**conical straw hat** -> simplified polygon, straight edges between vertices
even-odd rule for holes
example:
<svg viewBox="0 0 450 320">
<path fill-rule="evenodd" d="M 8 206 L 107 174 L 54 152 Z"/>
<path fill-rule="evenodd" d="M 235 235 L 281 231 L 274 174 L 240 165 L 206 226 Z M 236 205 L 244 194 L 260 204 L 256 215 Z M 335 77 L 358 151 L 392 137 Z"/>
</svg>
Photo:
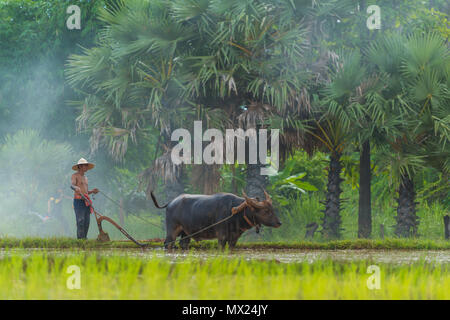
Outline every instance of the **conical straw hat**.
<svg viewBox="0 0 450 320">
<path fill-rule="evenodd" d="M 78 165 L 85 164 L 89 165 L 88 166 L 88 170 L 93 169 L 95 165 L 93 163 L 89 163 L 86 159 L 82 158 L 77 162 L 78 163 L 73 166 L 72 167 L 73 170 L 78 171 Z"/>
</svg>

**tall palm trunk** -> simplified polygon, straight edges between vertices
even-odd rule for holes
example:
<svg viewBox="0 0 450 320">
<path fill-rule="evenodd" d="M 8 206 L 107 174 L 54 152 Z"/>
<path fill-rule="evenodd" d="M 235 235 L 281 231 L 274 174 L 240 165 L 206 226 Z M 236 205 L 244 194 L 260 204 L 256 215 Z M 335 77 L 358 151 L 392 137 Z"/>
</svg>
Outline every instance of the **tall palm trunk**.
<svg viewBox="0 0 450 320">
<path fill-rule="evenodd" d="M 247 164 L 246 176 L 247 180 L 246 189 L 246 194 L 251 197 L 257 197 L 261 200 L 265 200 L 264 191 L 268 185 L 268 180 L 266 175 L 261 175 L 261 168 L 267 165 L 261 164 L 258 160 L 256 164 Z M 257 134 L 257 146 L 256 151 L 259 156 L 259 148 L 260 144 L 259 137 Z M 248 143 L 246 149 L 246 159 L 250 158 L 249 152 L 250 152 Z M 259 129 L 259 127 L 256 128 Z"/>
<path fill-rule="evenodd" d="M 398 201 L 397 214 L 396 218 L 397 224 L 395 230 L 395 234 L 400 237 L 408 237 L 413 236 L 414 238 L 417 234 L 417 230 L 419 223 L 419 219 L 416 215 L 416 207 L 414 185 L 413 180 L 407 175 L 403 175 L 401 181 L 399 188 L 399 196 L 397 200 Z"/>
<path fill-rule="evenodd" d="M 246 194 L 250 197 L 257 197 L 261 200 L 265 200 L 264 191 L 268 183 L 267 176 L 260 174 L 261 168 L 265 165 L 259 164 L 247 164 L 246 176 L 247 180 L 246 189 Z"/>
<path fill-rule="evenodd" d="M 236 173 L 236 169 L 234 163 L 232 166 L 231 164 L 232 176 L 232 192 L 235 194 L 239 193 L 238 192 L 237 184 Z"/>
<path fill-rule="evenodd" d="M 264 191 L 268 184 L 268 179 L 266 175 L 261 175 L 261 168 L 266 167 L 258 161 L 257 164 L 247 164 L 246 173 L 246 179 L 247 181 L 245 190 L 246 194 L 250 197 L 257 198 L 261 201 L 265 199 Z M 247 232 L 247 239 L 254 241 L 258 239 L 257 231 L 254 227 L 251 231 Z M 257 154 L 259 154 L 259 136 L 257 136 Z M 246 159 L 249 159 L 249 149 L 247 145 L 246 152 Z M 272 231 L 269 227 L 266 231 L 269 237 Z"/>
<path fill-rule="evenodd" d="M 264 191 L 268 183 L 267 176 L 260 174 L 260 170 L 265 165 L 257 164 L 247 164 L 246 177 L 247 181 L 246 188 L 246 194 L 251 197 L 255 197 L 261 200 L 265 199 Z M 247 231 L 247 240 L 254 241 L 258 239 L 257 231 L 254 227 L 249 231 Z M 264 232 L 269 236 L 273 233 L 271 228 L 266 228 Z"/>
<path fill-rule="evenodd" d="M 341 157 L 341 153 L 335 151 L 331 153 L 329 170 L 328 175 L 327 193 L 326 196 L 325 208 L 322 226 L 322 233 L 325 239 L 336 239 L 340 237 L 341 226 L 340 207 L 340 195 L 342 192 L 340 185 L 343 180 L 340 176 L 342 170 L 342 166 L 340 162 Z"/>
<path fill-rule="evenodd" d="M 370 156 L 370 143 L 368 140 L 363 143 L 362 148 L 360 152 L 360 164 L 359 191 L 359 197 L 358 220 L 358 238 L 370 238 L 371 234 L 372 227 L 371 206 L 371 179 Z"/>
</svg>

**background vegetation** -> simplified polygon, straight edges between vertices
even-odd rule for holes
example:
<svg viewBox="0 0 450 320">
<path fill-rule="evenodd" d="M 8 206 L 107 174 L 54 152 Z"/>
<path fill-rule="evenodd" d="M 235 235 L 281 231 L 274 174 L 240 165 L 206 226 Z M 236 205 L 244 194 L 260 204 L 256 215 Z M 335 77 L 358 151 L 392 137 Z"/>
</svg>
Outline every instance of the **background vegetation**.
<svg viewBox="0 0 450 320">
<path fill-rule="evenodd" d="M 66 25 L 68 1 L 1 0 L 0 8 L 0 235 L 21 236 L 74 235 L 74 216 L 70 200 L 65 198 L 63 214 L 70 223 L 70 231 L 63 231 L 58 220 L 43 221 L 31 212 L 46 216 L 47 200 L 61 187 L 70 197 L 69 183 L 70 165 L 83 156 L 98 165 L 89 175 L 91 187 L 97 187 L 121 205 L 123 209 L 100 194 L 95 199 L 96 208 L 117 220 L 132 234 L 139 238 L 163 237 L 164 211 L 157 211 L 146 196 L 152 188 L 163 203 L 181 192 L 194 193 L 232 192 L 240 195 L 243 188 L 252 196 L 260 196 L 262 189 L 267 189 L 275 201 L 283 226 L 280 230 L 263 229 L 261 234 L 247 233 L 243 240 L 279 241 L 304 239 L 307 225 L 314 222 L 321 226 L 313 239 L 410 236 L 434 239 L 443 238 L 443 216 L 450 211 L 449 167 L 449 105 L 448 2 L 441 1 L 314 1 L 258 1 L 157 1 L 129 0 L 126 6 L 119 1 L 69 1 L 80 6 L 82 15 L 82 30 L 67 30 Z M 278 174 L 267 179 L 257 175 L 259 166 L 186 166 L 174 169 L 170 162 L 170 131 L 179 127 L 191 128 L 193 120 L 203 120 L 206 126 L 225 129 L 232 126 L 282 128 L 281 148 L 282 166 Z M 370 31 L 364 26 L 368 15 L 364 9 L 371 4 L 380 5 L 382 12 L 382 29 Z M 360 190 L 371 190 L 370 202 L 361 213 Z M 361 180 L 362 154 L 371 174 L 371 178 Z M 120 233 L 106 226 L 112 238 L 122 238 Z M 88 237 L 94 238 L 97 232 L 93 223 Z"/>
</svg>

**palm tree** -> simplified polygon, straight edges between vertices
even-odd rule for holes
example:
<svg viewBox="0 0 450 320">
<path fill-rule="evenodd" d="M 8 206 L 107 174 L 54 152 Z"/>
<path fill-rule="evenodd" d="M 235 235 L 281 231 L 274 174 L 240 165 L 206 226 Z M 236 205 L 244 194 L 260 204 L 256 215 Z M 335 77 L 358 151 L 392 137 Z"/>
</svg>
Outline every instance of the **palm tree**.
<svg viewBox="0 0 450 320">
<path fill-rule="evenodd" d="M 304 83 L 304 76 L 299 64 L 306 44 L 302 24 L 293 18 L 291 1 L 180 1 L 154 1 L 130 0 L 111 9 L 103 10 L 100 17 L 107 25 L 97 47 L 85 50 L 83 55 L 73 56 L 69 62 L 68 75 L 70 83 L 85 91 L 87 97 L 81 104 L 84 108 L 78 122 L 92 129 L 92 149 L 106 142 L 112 154 L 119 159 L 124 156 L 129 138 L 135 142 L 153 126 L 159 127 L 167 161 L 172 145 L 167 139 L 173 129 L 180 127 L 190 128 L 194 119 L 208 119 L 207 126 L 213 125 L 217 128 L 229 128 L 240 124 L 246 128 L 266 125 L 264 119 L 273 112 L 283 109 L 297 101 Z M 260 179 L 258 171 L 249 166 L 249 183 L 259 185 L 255 190 L 264 190 L 264 179 Z M 172 168 L 171 164 L 162 166 L 160 168 Z M 248 106 L 247 111 L 243 110 L 242 106 Z"/>
<path fill-rule="evenodd" d="M 385 161 L 389 164 L 394 180 L 397 184 L 399 194 L 398 201 L 395 233 L 399 236 L 416 236 L 419 222 L 416 213 L 416 207 L 414 185 L 414 174 L 426 164 L 433 164 L 444 172 L 448 170 L 449 139 L 450 119 L 448 115 L 449 95 L 449 84 L 450 56 L 445 42 L 439 35 L 430 33 L 405 36 L 395 35 L 382 39 L 371 46 L 368 52 L 369 58 L 380 74 L 386 75 L 385 88 L 382 93 L 384 101 L 384 113 L 397 119 L 386 136 L 388 144 Z M 386 122 L 386 117 L 377 119 L 381 122 Z"/>
<path fill-rule="evenodd" d="M 324 40 L 329 39 L 347 47 L 355 46 L 355 35 L 359 35 L 359 46 L 367 36 L 358 30 L 354 30 L 354 26 L 349 29 L 341 22 L 350 18 L 361 20 L 362 16 L 366 16 L 365 10 L 358 13 L 357 3 L 353 1 L 317 1 L 309 8 L 310 14 L 306 16 L 309 29 L 310 27 L 309 39 L 314 50 L 307 58 L 302 67 L 311 71 L 308 87 L 303 88 L 301 94 L 302 110 L 291 108 L 283 111 L 283 119 L 277 119 L 284 131 L 281 141 L 282 149 L 289 151 L 298 148 L 302 148 L 310 154 L 318 147 L 330 153 L 330 162 L 329 181 L 327 195 L 324 233 L 333 238 L 339 237 L 340 221 L 339 213 L 340 207 L 340 175 L 341 167 L 340 160 L 343 150 L 353 143 L 357 143 L 360 148 L 361 159 L 359 236 L 369 237 L 371 232 L 370 173 L 370 140 L 374 131 L 374 127 L 367 111 L 367 100 L 378 89 L 379 83 L 372 75 L 366 74 L 360 56 L 355 56 L 351 59 L 333 51 L 333 45 L 324 47 Z M 347 64 L 345 74 L 340 66 L 345 59 Z M 329 91 L 323 92 L 322 87 L 328 87 Z M 355 63 L 352 68 L 350 62 L 353 58 Z M 329 67 L 334 68 L 333 72 L 329 73 Z"/>
<path fill-rule="evenodd" d="M 183 191 L 180 180 L 183 169 L 171 163 L 170 150 L 173 144 L 170 140 L 170 134 L 173 128 L 182 127 L 184 118 L 192 117 L 193 113 L 181 98 L 183 92 L 181 79 L 187 75 L 177 72 L 180 65 L 176 58 L 190 48 L 189 40 L 195 38 L 195 34 L 184 28 L 171 17 L 168 4 L 162 1 L 117 1 L 117 4 L 101 11 L 100 18 L 107 26 L 102 30 L 96 47 L 84 50 L 82 55 L 72 55 L 68 62 L 67 76 L 70 84 L 82 92 L 84 99 L 78 102 L 82 112 L 77 120 L 80 130 L 84 129 L 91 130 L 91 149 L 93 153 L 101 144 L 108 148 L 112 157 L 119 161 L 123 160 L 130 140 L 135 143 L 145 138 L 149 134 L 153 134 L 156 127 L 160 136 L 152 166 L 141 175 L 148 181 L 147 189 L 152 189 L 160 178 L 167 186 L 169 198 Z"/>
<path fill-rule="evenodd" d="M 341 226 L 340 213 L 340 195 L 342 191 L 340 185 L 342 181 L 340 174 L 342 170 L 341 157 L 346 150 L 357 145 L 362 146 L 366 145 L 361 152 L 361 158 L 365 160 L 370 159 L 370 150 L 367 146 L 369 139 L 371 139 L 375 129 L 370 117 L 368 105 L 374 100 L 373 98 L 380 89 L 379 77 L 370 74 L 362 62 L 362 54 L 357 50 L 345 50 L 337 53 L 335 58 L 330 65 L 330 80 L 324 84 L 324 88 L 321 92 L 319 113 L 320 117 L 316 120 L 315 131 L 310 134 L 322 143 L 322 148 L 330 154 L 327 191 L 322 232 L 326 238 L 339 238 Z M 359 228 L 360 236 L 369 237 L 371 230 L 371 221 L 370 216 L 365 221 L 363 228 Z M 360 180 L 368 184 L 370 189 L 370 173 L 369 177 L 360 175 Z M 360 206 L 365 203 L 364 199 L 360 199 Z M 370 192 L 368 198 L 370 207 Z"/>
<path fill-rule="evenodd" d="M 197 21 L 199 17 L 209 17 L 209 21 L 217 17 L 216 24 L 207 26 L 212 34 L 207 46 L 203 46 L 200 57 L 192 57 L 194 62 L 201 63 L 201 69 L 192 68 L 196 78 L 190 85 L 190 94 L 196 101 L 206 100 L 213 105 L 221 105 L 230 121 L 227 125 L 246 129 L 267 127 L 266 121 L 271 115 L 294 105 L 305 83 L 302 78 L 305 73 L 300 67 L 306 42 L 305 32 L 301 24 L 292 13 L 292 4 L 288 1 L 211 1 L 207 10 L 193 14 L 190 10 L 188 16 L 180 7 L 175 12 L 185 14 L 179 18 Z M 261 164 L 247 164 L 247 195 L 263 197 L 267 178 L 260 174 Z M 203 92 L 197 89 L 203 87 Z M 180 5 L 184 8 L 185 4 Z"/>
</svg>

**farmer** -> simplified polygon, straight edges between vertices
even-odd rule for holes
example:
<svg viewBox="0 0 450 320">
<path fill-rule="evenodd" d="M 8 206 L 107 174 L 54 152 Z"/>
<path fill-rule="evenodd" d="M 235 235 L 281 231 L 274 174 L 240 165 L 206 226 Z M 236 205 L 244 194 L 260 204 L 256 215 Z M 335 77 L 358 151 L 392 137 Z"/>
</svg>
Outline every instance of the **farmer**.
<svg viewBox="0 0 450 320">
<path fill-rule="evenodd" d="M 77 172 L 72 175 L 71 179 L 71 183 L 74 190 L 74 209 L 76 217 L 77 231 L 77 239 L 86 239 L 89 227 L 90 221 L 90 208 L 81 195 L 82 194 L 88 197 L 88 195 L 93 193 L 95 194 L 99 192 L 98 188 L 91 189 L 93 190 L 88 190 L 88 180 L 85 174 L 88 170 L 92 169 L 95 165 L 89 162 L 83 158 L 81 158 L 76 165 L 71 168 Z"/>
</svg>

